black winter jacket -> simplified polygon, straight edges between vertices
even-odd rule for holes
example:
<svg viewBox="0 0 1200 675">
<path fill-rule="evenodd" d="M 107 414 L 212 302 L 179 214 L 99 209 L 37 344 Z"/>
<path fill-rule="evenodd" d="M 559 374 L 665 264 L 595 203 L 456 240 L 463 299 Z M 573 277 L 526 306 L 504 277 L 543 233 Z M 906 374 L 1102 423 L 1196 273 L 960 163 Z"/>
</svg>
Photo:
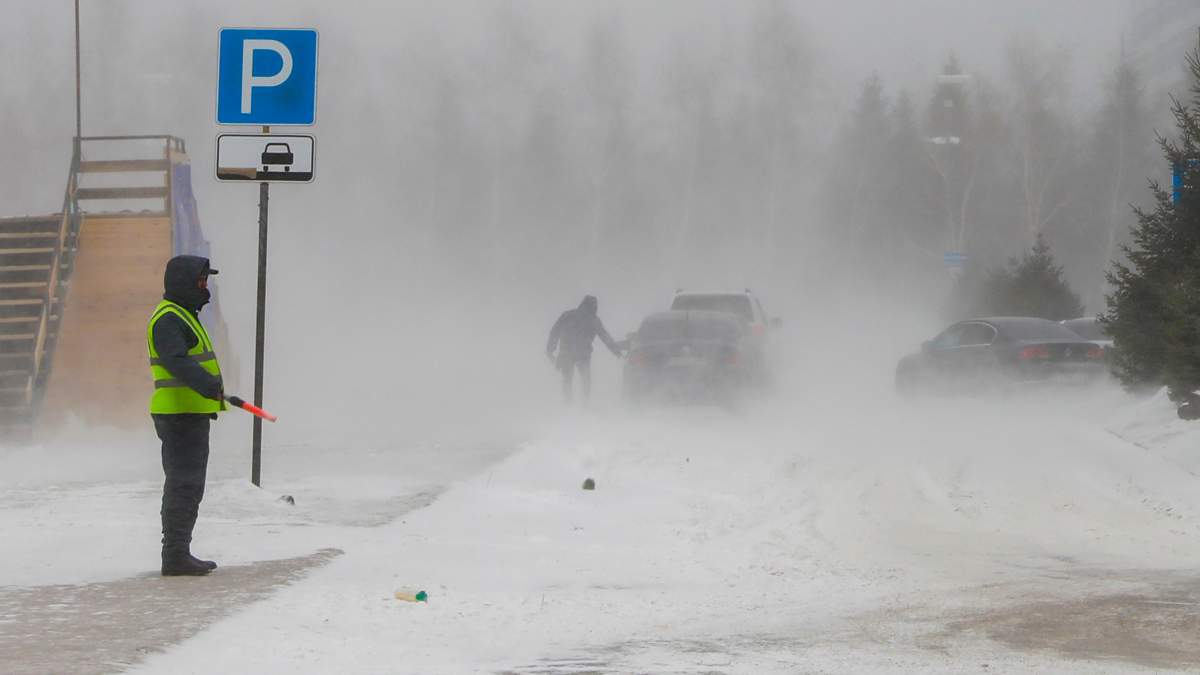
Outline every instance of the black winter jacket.
<svg viewBox="0 0 1200 675">
<path fill-rule="evenodd" d="M 560 368 L 576 362 L 590 360 L 593 349 L 594 338 L 599 337 L 614 355 L 621 356 L 620 347 L 606 330 L 597 314 L 598 301 L 592 296 L 586 296 L 578 308 L 562 313 L 553 326 L 549 336 L 546 351 L 550 356 L 558 349 L 557 364 Z"/>
<path fill-rule="evenodd" d="M 200 364 L 188 357 L 188 352 L 198 344 L 199 340 L 188 325 L 176 315 L 166 314 L 154 324 L 152 338 L 162 366 L 173 376 L 206 398 L 220 401 L 223 394 L 223 384 L 221 378 L 208 373 Z M 164 279 L 164 298 L 183 307 L 197 317 L 201 308 L 209 301 L 210 292 L 197 286 L 201 277 L 209 273 L 209 260 L 195 256 L 177 256 L 168 262 Z"/>
</svg>

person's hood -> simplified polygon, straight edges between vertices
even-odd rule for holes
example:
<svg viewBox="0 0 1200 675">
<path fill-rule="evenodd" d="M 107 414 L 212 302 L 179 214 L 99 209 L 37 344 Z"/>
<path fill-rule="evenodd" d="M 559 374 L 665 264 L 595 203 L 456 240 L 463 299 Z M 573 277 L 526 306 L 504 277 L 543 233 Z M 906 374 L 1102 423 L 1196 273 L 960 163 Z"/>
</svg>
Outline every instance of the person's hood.
<svg viewBox="0 0 1200 675">
<path fill-rule="evenodd" d="M 584 313 L 593 316 L 597 315 L 598 311 L 598 301 L 596 297 L 591 295 L 587 295 L 583 299 L 578 308 Z"/>
<path fill-rule="evenodd" d="M 164 276 L 164 299 L 174 302 L 193 312 L 199 312 L 203 306 L 209 302 L 210 292 L 206 289 L 199 288 L 198 283 L 202 277 L 214 273 L 207 258 L 188 255 L 181 255 L 168 260 Z"/>
</svg>

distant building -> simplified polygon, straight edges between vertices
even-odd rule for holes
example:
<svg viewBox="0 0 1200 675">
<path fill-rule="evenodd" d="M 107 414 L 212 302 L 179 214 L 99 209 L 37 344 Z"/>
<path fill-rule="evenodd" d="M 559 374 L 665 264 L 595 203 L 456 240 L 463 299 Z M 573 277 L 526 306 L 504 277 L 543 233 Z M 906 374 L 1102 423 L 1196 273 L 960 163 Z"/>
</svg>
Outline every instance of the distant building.
<svg viewBox="0 0 1200 675">
<path fill-rule="evenodd" d="M 1200 45 L 1200 0 L 1131 0 L 1130 24 L 1126 33 L 1125 45 L 1136 68 L 1143 77 L 1149 92 L 1153 96 L 1171 90 L 1179 92 L 1186 83 L 1184 66 L 1186 54 Z"/>
</svg>

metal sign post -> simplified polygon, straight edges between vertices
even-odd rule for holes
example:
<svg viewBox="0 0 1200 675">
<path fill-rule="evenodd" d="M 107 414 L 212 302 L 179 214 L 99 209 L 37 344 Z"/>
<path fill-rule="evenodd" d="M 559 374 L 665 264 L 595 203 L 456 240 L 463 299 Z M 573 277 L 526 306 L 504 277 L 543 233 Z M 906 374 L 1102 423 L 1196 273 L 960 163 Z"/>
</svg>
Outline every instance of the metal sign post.
<svg viewBox="0 0 1200 675">
<path fill-rule="evenodd" d="M 218 33 L 217 124 L 261 125 L 263 136 L 255 137 L 224 135 L 218 137 L 216 166 L 218 181 L 259 181 L 259 234 L 256 319 L 254 405 L 264 407 L 265 318 L 267 267 L 269 181 L 308 182 L 312 177 L 312 137 L 269 137 L 271 125 L 311 125 L 315 122 L 317 43 L 317 31 L 308 29 L 225 28 Z M 262 419 L 256 415 L 253 421 L 251 483 L 261 487 Z M 294 176 L 292 168 L 300 169 Z"/>
<path fill-rule="evenodd" d="M 263 398 L 266 288 L 268 225 L 269 182 L 261 182 L 259 190 L 259 228 L 255 357 L 254 405 L 261 408 L 264 404 Z M 256 416 L 253 420 L 251 482 L 256 486 L 261 486 L 261 457 L 262 419 Z M 263 134 L 269 133 L 269 126 L 263 126 Z"/>
</svg>

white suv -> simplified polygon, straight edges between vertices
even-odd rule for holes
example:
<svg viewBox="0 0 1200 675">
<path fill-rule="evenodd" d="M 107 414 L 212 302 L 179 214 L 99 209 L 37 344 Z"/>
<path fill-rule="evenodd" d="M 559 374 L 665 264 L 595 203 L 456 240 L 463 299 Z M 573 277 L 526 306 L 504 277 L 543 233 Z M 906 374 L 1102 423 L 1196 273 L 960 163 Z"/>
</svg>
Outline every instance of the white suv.
<svg viewBox="0 0 1200 675">
<path fill-rule="evenodd" d="M 744 292 L 705 293 L 676 291 L 670 310 L 692 310 L 724 312 L 734 314 L 746 322 L 754 336 L 765 336 L 770 329 L 780 328 L 779 318 L 770 319 L 765 313 L 759 300 L 748 288 Z"/>
</svg>

